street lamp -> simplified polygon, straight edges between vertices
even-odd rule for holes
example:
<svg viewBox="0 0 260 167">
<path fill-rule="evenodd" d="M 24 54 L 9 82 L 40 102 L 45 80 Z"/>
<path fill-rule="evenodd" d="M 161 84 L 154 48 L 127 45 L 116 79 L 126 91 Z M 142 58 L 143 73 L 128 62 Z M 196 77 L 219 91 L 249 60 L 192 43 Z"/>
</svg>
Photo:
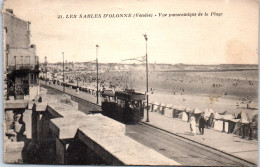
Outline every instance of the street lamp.
<svg viewBox="0 0 260 167">
<path fill-rule="evenodd" d="M 98 49 L 99 45 L 96 45 L 96 62 L 97 76 L 97 80 L 96 78 L 97 86 L 96 94 L 97 98 L 97 105 L 99 103 L 98 96 Z"/>
<path fill-rule="evenodd" d="M 45 73 L 46 71 L 45 79 L 45 83 L 47 86 L 47 57 L 45 55 Z"/>
<path fill-rule="evenodd" d="M 149 119 L 149 112 L 148 108 L 149 104 L 148 106 L 149 102 L 148 104 L 149 101 L 148 96 L 148 63 L 147 48 L 147 41 L 148 39 L 146 34 L 144 34 L 144 37 L 146 41 L 146 91 L 147 105 L 147 117 L 146 122 L 150 122 Z"/>
<path fill-rule="evenodd" d="M 64 52 L 62 52 L 63 56 L 63 91 L 65 94 L 65 83 L 64 80 L 65 82 L 64 77 Z"/>
</svg>

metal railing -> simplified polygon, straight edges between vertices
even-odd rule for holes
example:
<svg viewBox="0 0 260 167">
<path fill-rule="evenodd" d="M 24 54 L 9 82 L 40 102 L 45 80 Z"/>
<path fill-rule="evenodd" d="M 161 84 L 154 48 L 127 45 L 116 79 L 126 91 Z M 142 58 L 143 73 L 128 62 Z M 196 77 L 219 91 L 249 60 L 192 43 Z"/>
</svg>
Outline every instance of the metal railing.
<svg viewBox="0 0 260 167">
<path fill-rule="evenodd" d="M 21 69 L 30 70 L 38 70 L 39 68 L 39 64 L 15 64 L 17 65 L 8 66 L 7 70 L 9 71 L 18 70 L 23 70 Z"/>
</svg>

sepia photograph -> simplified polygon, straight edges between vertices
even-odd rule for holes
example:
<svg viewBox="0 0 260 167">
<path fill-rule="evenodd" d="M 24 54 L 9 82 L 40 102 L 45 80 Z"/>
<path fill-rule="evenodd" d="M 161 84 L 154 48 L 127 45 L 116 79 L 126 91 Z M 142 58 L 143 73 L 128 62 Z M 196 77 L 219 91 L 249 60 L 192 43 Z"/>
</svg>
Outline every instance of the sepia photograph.
<svg viewBox="0 0 260 167">
<path fill-rule="evenodd" d="M 3 75 L 2 79 L 3 99 L 3 120 L 2 124 L 3 164 L 66 165 L 158 166 L 258 166 L 258 75 L 259 0 L 163 0 L 103 0 L 3 0 L 2 5 L 2 45 Z"/>
</svg>

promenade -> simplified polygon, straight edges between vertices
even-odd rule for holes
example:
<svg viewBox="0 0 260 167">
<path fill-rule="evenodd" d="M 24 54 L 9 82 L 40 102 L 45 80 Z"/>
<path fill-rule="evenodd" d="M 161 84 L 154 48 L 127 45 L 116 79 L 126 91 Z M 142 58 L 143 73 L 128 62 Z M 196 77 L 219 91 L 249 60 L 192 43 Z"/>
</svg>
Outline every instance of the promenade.
<svg viewBox="0 0 260 167">
<path fill-rule="evenodd" d="M 144 115 L 143 122 L 170 132 L 174 134 L 190 140 L 210 147 L 232 155 L 246 160 L 253 163 L 258 164 L 258 140 L 248 140 L 248 138 L 241 139 L 241 136 L 234 135 L 221 132 L 210 129 L 204 129 L 204 135 L 200 135 L 197 127 L 197 134 L 194 136 L 191 135 L 190 130 L 189 122 L 184 122 L 179 119 L 166 117 L 156 112 L 149 112 L 149 118 L 150 122 L 146 122 L 146 110 Z M 96 103 L 96 96 L 83 92 L 78 93 L 73 89 L 65 87 L 65 92 L 73 95 L 87 100 L 93 103 Z M 63 87 L 59 85 L 47 85 L 60 90 L 63 90 Z M 99 103 L 101 103 L 101 98 L 99 98 Z M 41 81 L 42 84 L 46 82 Z"/>
<path fill-rule="evenodd" d="M 177 135 L 207 146 L 211 147 L 235 156 L 257 164 L 258 162 L 258 141 L 254 140 L 248 140 L 248 138 L 243 139 L 239 136 L 233 134 L 229 134 L 214 130 L 205 128 L 204 131 L 204 135 L 200 134 L 197 126 L 197 134 L 194 136 L 191 135 L 189 122 L 185 122 L 179 119 L 166 117 L 158 113 L 154 112 L 149 112 L 149 122 L 145 122 L 146 120 L 146 111 L 145 115 L 142 121 L 146 123 L 159 128 L 170 132 Z"/>
</svg>

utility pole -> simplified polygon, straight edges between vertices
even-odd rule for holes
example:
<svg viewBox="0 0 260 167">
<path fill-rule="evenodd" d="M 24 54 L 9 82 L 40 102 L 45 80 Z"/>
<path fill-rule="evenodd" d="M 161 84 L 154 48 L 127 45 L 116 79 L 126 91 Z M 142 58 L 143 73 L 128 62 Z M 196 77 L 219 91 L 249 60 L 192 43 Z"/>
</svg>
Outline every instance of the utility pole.
<svg viewBox="0 0 260 167">
<path fill-rule="evenodd" d="M 99 103 L 98 96 L 99 95 L 98 90 L 98 49 L 99 45 L 96 45 L 96 62 L 97 76 L 97 80 L 96 78 L 97 84 L 97 88 L 96 92 L 98 93 L 96 93 L 97 99 L 97 105 Z"/>
<path fill-rule="evenodd" d="M 64 52 L 62 52 L 63 56 L 63 93 L 65 93 L 65 83 L 64 80 L 65 82 L 64 77 Z"/>
<path fill-rule="evenodd" d="M 147 117 L 146 122 L 150 122 L 149 119 L 149 112 L 148 105 L 149 107 L 148 103 L 149 105 L 148 93 L 149 89 L 148 91 L 148 62 L 147 47 L 147 41 L 148 39 L 146 34 L 144 34 L 144 37 L 146 41 L 146 91 L 147 105 Z"/>
<path fill-rule="evenodd" d="M 45 73 L 46 71 L 45 78 L 45 83 L 47 86 L 47 57 L 45 55 Z"/>
</svg>

